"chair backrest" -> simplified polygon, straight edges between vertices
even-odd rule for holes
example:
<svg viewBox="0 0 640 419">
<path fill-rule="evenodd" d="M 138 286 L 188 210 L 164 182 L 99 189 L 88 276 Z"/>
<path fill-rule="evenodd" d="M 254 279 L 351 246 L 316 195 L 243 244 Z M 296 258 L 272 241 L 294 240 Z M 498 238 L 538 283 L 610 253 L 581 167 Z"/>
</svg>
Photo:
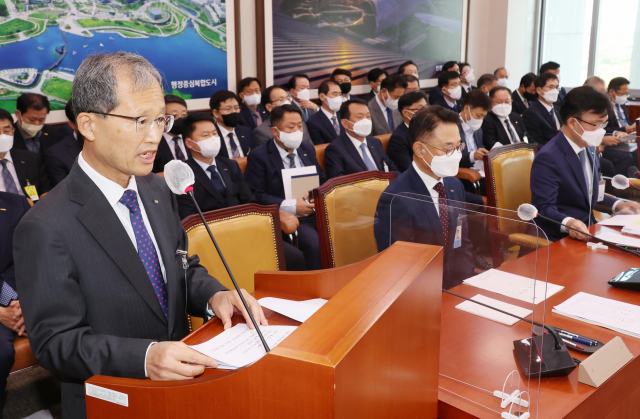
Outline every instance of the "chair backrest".
<svg viewBox="0 0 640 419">
<path fill-rule="evenodd" d="M 381 194 L 395 177 L 393 172 L 368 171 L 331 179 L 320 187 L 314 190 L 314 201 L 316 213 L 323 268 L 329 268 L 342 266 L 361 261 L 378 253 L 373 227 L 373 222 L 378 201 Z"/>
<path fill-rule="evenodd" d="M 489 207 L 499 208 L 497 215 L 498 229 L 505 231 L 518 232 L 526 227 L 524 223 L 509 223 L 507 218 L 514 218 L 512 213 L 504 210 L 516 211 L 522 203 L 531 203 L 530 176 L 532 164 L 538 149 L 537 144 L 517 143 L 496 148 L 484 156 L 487 195 Z M 514 229 L 518 231 L 509 231 Z"/>
<path fill-rule="evenodd" d="M 325 150 L 328 145 L 328 143 L 326 144 L 316 145 L 314 146 L 316 154 L 316 158 L 322 170 L 326 172 L 325 165 L 324 157 L 325 155 Z"/>
<path fill-rule="evenodd" d="M 238 164 L 242 172 L 243 173 L 244 173 L 247 165 L 247 156 L 235 159 L 234 159 Z"/>
<path fill-rule="evenodd" d="M 383 134 L 385 135 L 374 136 L 377 138 L 381 141 L 383 149 L 385 152 L 386 153 L 389 141 L 392 134 Z"/>
</svg>

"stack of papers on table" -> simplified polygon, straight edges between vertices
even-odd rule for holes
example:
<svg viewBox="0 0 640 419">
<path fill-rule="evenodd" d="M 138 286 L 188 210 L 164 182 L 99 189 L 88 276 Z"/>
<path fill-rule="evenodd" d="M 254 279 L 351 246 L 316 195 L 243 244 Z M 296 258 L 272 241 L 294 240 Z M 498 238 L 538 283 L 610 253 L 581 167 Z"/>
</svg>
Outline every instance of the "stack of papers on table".
<svg viewBox="0 0 640 419">
<path fill-rule="evenodd" d="M 454 308 L 504 324 L 511 326 L 519 321 L 519 319 L 469 301 L 465 301 Z M 471 299 L 498 309 L 515 315 L 523 318 L 529 316 L 533 311 L 494 299 L 479 294 L 471 298 Z"/>
<path fill-rule="evenodd" d="M 270 297 L 266 297 L 257 301 L 261 306 L 303 323 L 328 301 L 324 299 L 317 299 L 302 301 L 295 301 Z"/>
<path fill-rule="evenodd" d="M 218 369 L 235 369 L 243 367 L 258 360 L 266 354 L 265 349 L 256 331 L 251 329 L 245 323 L 240 323 L 208 341 L 201 344 L 189 346 L 193 349 L 218 361 Z M 298 326 L 261 326 L 260 329 L 270 349 L 274 348 L 279 344 L 295 330 Z"/>
<path fill-rule="evenodd" d="M 601 240 L 624 246 L 640 248 L 640 239 L 623 235 L 617 232 L 609 230 L 602 230 L 594 236 Z"/>
<path fill-rule="evenodd" d="M 552 312 L 568 317 L 606 328 L 638 338 L 640 338 L 640 306 L 617 301 L 597 296 L 582 292 L 580 292 L 564 302 L 554 307 Z"/>
<path fill-rule="evenodd" d="M 640 221 L 640 214 L 634 214 L 632 215 L 615 215 L 609 218 L 598 223 L 600 225 L 604 226 L 621 227 L 625 227 L 633 224 Z"/>
<path fill-rule="evenodd" d="M 562 290 L 564 287 L 501 271 L 495 269 L 491 269 L 478 275 L 463 281 L 464 284 L 474 286 L 489 291 L 523 301 L 530 304 L 537 304 L 541 302 Z"/>
</svg>

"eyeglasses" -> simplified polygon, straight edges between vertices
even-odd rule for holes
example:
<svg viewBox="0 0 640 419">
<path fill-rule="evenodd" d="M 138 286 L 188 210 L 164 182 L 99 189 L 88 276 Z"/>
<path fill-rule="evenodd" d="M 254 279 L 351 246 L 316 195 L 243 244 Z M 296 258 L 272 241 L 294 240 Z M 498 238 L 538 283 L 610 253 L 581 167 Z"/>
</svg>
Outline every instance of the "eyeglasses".
<svg viewBox="0 0 640 419">
<path fill-rule="evenodd" d="M 574 118 L 578 120 L 594 127 L 597 129 L 605 128 L 608 124 L 609 121 L 608 120 L 600 124 L 597 124 L 597 125 L 583 120 L 579 118 Z"/>
<path fill-rule="evenodd" d="M 446 156 L 452 156 L 454 152 L 459 151 L 457 152 L 461 152 L 465 149 L 466 145 L 463 143 L 460 144 L 456 147 L 452 147 L 446 150 L 441 149 L 433 146 L 429 144 L 423 143 L 424 144 L 437 150 L 439 150 L 445 152 Z"/>
<path fill-rule="evenodd" d="M 232 113 L 239 113 L 240 111 L 240 107 L 238 106 L 231 106 L 229 107 L 224 108 L 220 108 L 218 109 L 219 113 L 221 111 Z"/>
<path fill-rule="evenodd" d="M 8 128 L 4 130 L 0 130 L 0 134 L 11 135 L 13 135 L 15 130 L 14 129 L 13 127 L 8 127 Z"/>
<path fill-rule="evenodd" d="M 169 132 L 173 126 L 174 120 L 174 115 L 165 115 L 153 120 L 153 117 L 145 116 L 133 117 L 120 115 L 93 111 L 88 111 L 88 113 L 93 113 L 108 116 L 112 116 L 132 120 L 136 122 L 136 133 L 139 135 L 149 135 L 155 125 L 160 132 Z"/>
</svg>

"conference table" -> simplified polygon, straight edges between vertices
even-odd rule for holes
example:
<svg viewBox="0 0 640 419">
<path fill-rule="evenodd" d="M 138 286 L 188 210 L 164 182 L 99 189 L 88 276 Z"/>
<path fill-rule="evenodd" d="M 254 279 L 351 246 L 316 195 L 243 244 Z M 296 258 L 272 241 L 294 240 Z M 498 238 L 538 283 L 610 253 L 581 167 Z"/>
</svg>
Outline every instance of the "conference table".
<svg viewBox="0 0 640 419">
<path fill-rule="evenodd" d="M 640 266 L 640 258 L 617 250 L 592 250 L 583 242 L 566 238 L 550 245 L 548 276 L 549 283 L 565 286 L 563 290 L 549 298 L 535 307 L 534 320 L 562 328 L 606 343 L 619 335 L 635 358 L 597 389 L 578 382 L 578 367 L 567 377 L 541 378 L 539 392 L 537 379 L 531 381 L 531 418 L 639 418 L 640 412 L 640 339 L 553 313 L 552 308 L 579 292 L 583 292 L 640 306 L 640 293 L 612 287 L 606 283 L 616 275 L 630 268 Z M 506 376 L 518 366 L 513 353 L 513 341 L 530 337 L 532 324 L 521 321 L 510 327 L 455 309 L 461 302 L 460 298 L 443 293 L 442 310 L 438 417 L 442 419 L 463 418 L 498 418 L 505 409 L 500 409 L 500 400 L 488 392 L 502 389 Z M 502 265 L 501 270 L 533 278 L 536 254 L 532 253 L 512 262 Z M 523 307 L 521 301 L 463 284 L 450 290 L 467 298 L 480 294 Z M 527 390 L 527 383 L 519 370 L 520 390 Z M 584 360 L 587 356 L 571 350 L 573 358 Z M 592 234 L 605 227 L 591 226 Z"/>
</svg>

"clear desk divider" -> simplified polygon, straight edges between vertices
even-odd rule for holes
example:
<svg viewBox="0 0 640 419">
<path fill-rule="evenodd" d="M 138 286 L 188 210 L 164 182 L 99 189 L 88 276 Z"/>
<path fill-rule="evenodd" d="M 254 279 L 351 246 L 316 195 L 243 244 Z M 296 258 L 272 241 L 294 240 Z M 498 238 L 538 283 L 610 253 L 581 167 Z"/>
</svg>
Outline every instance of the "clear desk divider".
<svg viewBox="0 0 640 419">
<path fill-rule="evenodd" d="M 449 199 L 444 203 L 428 194 L 424 184 L 415 186 L 424 190 L 425 194 L 402 193 L 398 194 L 386 192 L 387 182 L 367 180 L 360 183 L 337 187 L 325 199 L 332 255 L 335 266 L 344 266 L 376 255 L 397 241 L 435 245 L 443 248 L 443 278 L 433 278 L 442 282 L 442 310 L 440 344 L 439 392 L 441 401 L 481 413 L 483 417 L 544 417 L 544 406 L 539 397 L 541 377 L 564 375 L 568 368 L 567 355 L 574 369 L 575 367 L 561 339 L 551 334 L 551 328 L 545 328 L 546 298 L 563 288 L 547 282 L 549 248 L 545 233 L 532 221 L 522 221 L 514 211 L 470 204 Z M 447 196 L 459 195 L 463 192 L 453 184 L 444 187 Z M 389 190 L 395 189 L 392 182 Z"/>
</svg>

